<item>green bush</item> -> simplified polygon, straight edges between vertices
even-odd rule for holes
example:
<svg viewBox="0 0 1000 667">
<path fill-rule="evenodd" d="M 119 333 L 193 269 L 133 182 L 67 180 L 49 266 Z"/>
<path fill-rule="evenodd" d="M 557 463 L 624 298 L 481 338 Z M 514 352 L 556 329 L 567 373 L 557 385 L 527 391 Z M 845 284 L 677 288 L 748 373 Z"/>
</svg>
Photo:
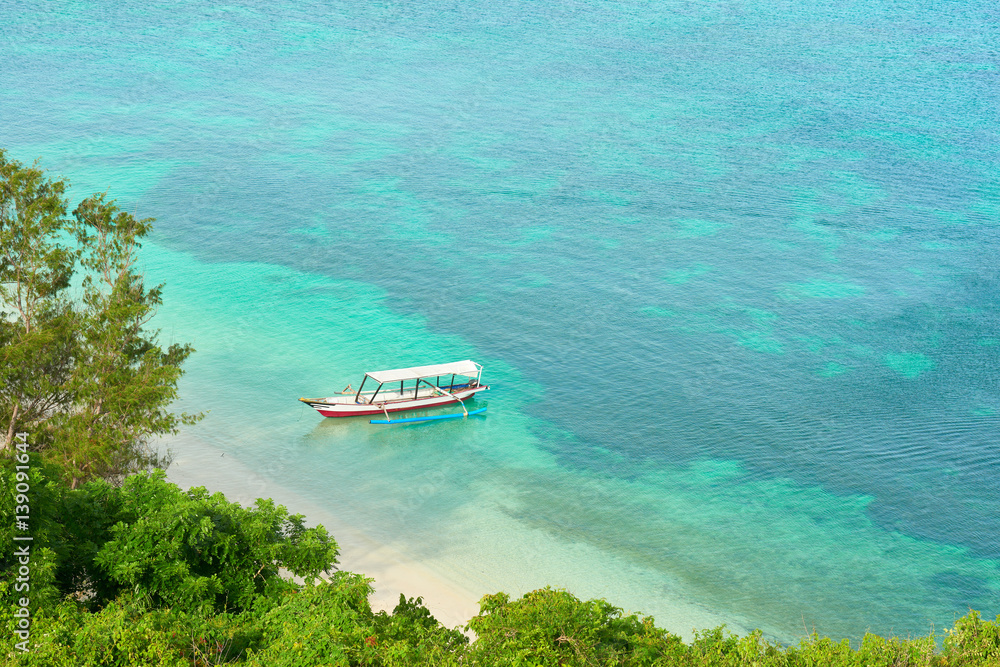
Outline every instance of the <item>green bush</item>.
<svg viewBox="0 0 1000 667">
<path fill-rule="evenodd" d="M 983 621 L 978 611 L 971 612 L 957 621 L 952 629 L 946 629 L 943 644 L 943 654 L 948 666 L 960 667 L 976 665 L 985 665 L 996 666 L 1000 665 L 1000 615 L 995 622 Z"/>
<path fill-rule="evenodd" d="M 377 665 L 400 667 L 422 664 L 457 664 L 467 640 L 459 631 L 447 629 L 440 625 L 418 599 L 414 600 L 402 597 L 393 614 L 373 613 L 368 601 L 371 591 L 370 580 L 356 574 L 338 572 L 327 582 L 307 587 L 298 593 L 285 595 L 282 603 L 263 615 L 260 625 L 264 633 L 264 649 L 253 654 L 246 664 L 264 667 L 296 667 L 302 665 Z"/>
<path fill-rule="evenodd" d="M 302 515 L 289 515 L 286 509 L 262 498 L 248 509 L 198 487 L 185 492 L 167 481 L 162 470 L 130 476 L 119 489 L 99 479 L 72 490 L 53 480 L 48 465 L 31 465 L 31 517 L 32 551 L 31 598 L 33 609 L 43 608 L 62 597 L 72 596 L 96 611 L 125 591 L 134 593 L 152 608 L 171 607 L 194 613 L 237 611 L 275 600 L 282 591 L 293 590 L 296 585 L 280 575 L 281 567 L 309 581 L 332 569 L 339 549 L 323 527 L 306 528 Z M 13 507 L 5 502 L 0 510 L 0 581 L 13 581 L 16 570 Z M 4 464 L 0 493 L 8 494 L 12 475 Z M 0 588 L 4 601 L 11 604 L 15 591 Z"/>
<path fill-rule="evenodd" d="M 650 664 L 661 657 L 682 658 L 686 653 L 680 639 L 654 626 L 652 619 L 641 619 L 635 615 L 623 615 L 622 610 L 600 599 L 582 602 L 566 591 L 545 588 L 527 594 L 514 602 L 504 593 L 485 596 L 480 603 L 480 613 L 469 622 L 468 628 L 477 634 L 477 638 L 469 653 L 470 665 L 617 665 Z"/>
<path fill-rule="evenodd" d="M 251 509 L 227 501 L 221 493 L 211 494 L 199 487 L 185 492 L 166 481 L 163 471 L 130 476 L 117 492 L 120 508 L 108 539 L 94 557 L 95 571 L 125 590 L 141 591 L 154 607 L 169 606 L 191 612 L 203 613 L 242 610 L 275 599 L 279 593 L 296 588 L 293 583 L 278 575 L 281 567 L 310 581 L 323 572 L 329 572 L 336 560 L 337 545 L 322 527 L 306 529 L 302 515 L 292 515 L 269 499 L 259 499 Z M 105 482 L 95 482 L 88 485 L 98 495 L 110 492 Z"/>
</svg>

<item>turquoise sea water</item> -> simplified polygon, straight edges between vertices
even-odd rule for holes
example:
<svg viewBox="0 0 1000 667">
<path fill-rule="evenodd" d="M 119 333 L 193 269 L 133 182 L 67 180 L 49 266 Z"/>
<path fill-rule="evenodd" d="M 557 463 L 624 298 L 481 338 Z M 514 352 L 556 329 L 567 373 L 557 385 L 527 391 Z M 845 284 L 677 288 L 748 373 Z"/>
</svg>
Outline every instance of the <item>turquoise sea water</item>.
<svg viewBox="0 0 1000 667">
<path fill-rule="evenodd" d="M 644 2 L 202 3 L 0 2 L 0 147 L 72 180 L 77 197 L 107 188 L 125 209 L 159 220 L 144 257 L 150 277 L 168 283 L 158 320 L 163 339 L 194 342 L 180 409 L 211 412 L 173 446 L 209 446 L 418 559 L 434 559 L 458 579 L 513 591 L 548 583 L 664 618 L 675 632 L 692 628 L 670 614 L 678 602 L 712 611 L 735 629 L 759 628 L 789 642 L 807 630 L 856 639 L 866 631 L 925 634 L 974 608 L 991 617 L 1000 612 L 1000 296 L 999 11 L 989 2 Z M 368 370 L 468 358 L 486 365 L 488 417 L 388 429 L 320 418 L 295 398 L 333 393 Z"/>
</svg>

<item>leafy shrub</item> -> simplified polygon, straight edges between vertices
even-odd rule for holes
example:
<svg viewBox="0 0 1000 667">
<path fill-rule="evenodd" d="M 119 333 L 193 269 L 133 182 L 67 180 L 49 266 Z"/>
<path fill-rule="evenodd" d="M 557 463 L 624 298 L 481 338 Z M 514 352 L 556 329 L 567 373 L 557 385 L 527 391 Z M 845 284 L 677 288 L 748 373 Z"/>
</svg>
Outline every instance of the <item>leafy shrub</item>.
<svg viewBox="0 0 1000 667">
<path fill-rule="evenodd" d="M 477 639 L 469 651 L 471 665 L 620 665 L 637 664 L 661 658 L 681 658 L 686 653 L 679 639 L 656 627 L 651 619 L 641 619 L 635 615 L 623 615 L 622 610 L 602 600 L 581 601 L 566 591 L 544 588 L 527 594 L 514 602 L 504 593 L 485 596 L 480 603 L 480 613 L 469 622 L 468 628 L 476 633 Z"/>
<path fill-rule="evenodd" d="M 985 665 L 996 666 L 1000 665 L 1000 615 L 995 622 L 983 621 L 978 611 L 970 611 L 970 613 L 958 620 L 952 629 L 946 629 L 943 644 L 943 652 L 945 663 L 950 667 L 960 667 L 976 665 Z"/>
<path fill-rule="evenodd" d="M 306 528 L 302 515 L 291 515 L 268 499 L 259 499 L 251 509 L 227 501 L 221 493 L 209 495 L 205 488 L 194 488 L 186 492 L 167 482 L 163 471 L 130 476 L 117 492 L 120 507 L 116 522 L 110 529 L 110 538 L 94 556 L 94 577 L 104 576 L 124 590 L 140 591 L 154 607 L 169 606 L 197 613 L 243 610 L 277 597 L 280 592 L 295 589 L 295 585 L 278 575 L 281 566 L 310 582 L 336 562 L 337 544 L 322 527 Z M 105 482 L 93 482 L 89 486 L 100 495 L 109 491 Z"/>
</svg>

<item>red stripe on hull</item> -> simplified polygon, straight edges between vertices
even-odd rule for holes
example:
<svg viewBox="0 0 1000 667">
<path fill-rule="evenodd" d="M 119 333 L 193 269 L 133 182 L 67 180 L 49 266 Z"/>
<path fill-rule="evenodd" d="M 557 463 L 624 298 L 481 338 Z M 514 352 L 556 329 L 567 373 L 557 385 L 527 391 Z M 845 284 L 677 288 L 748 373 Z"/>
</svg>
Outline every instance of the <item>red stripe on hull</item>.
<svg viewBox="0 0 1000 667">
<path fill-rule="evenodd" d="M 456 399 L 427 406 L 407 407 L 398 407 L 394 408 L 387 405 L 385 411 L 381 409 L 370 409 L 347 412 L 335 412 L 316 408 L 319 413 L 325 417 L 346 417 L 363 416 L 380 415 L 386 413 L 398 412 L 410 410 L 425 409 L 456 403 Z"/>
</svg>

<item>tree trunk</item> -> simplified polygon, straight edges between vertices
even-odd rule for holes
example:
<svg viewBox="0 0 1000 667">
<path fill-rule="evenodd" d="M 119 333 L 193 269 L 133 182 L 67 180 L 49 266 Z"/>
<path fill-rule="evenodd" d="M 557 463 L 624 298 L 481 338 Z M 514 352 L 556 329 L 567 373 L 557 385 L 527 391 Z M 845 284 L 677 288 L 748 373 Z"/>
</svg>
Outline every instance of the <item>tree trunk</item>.
<svg viewBox="0 0 1000 667">
<path fill-rule="evenodd" d="M 9 426 L 3 446 L 0 451 L 4 451 L 10 448 L 11 446 L 16 428 L 16 424 L 19 408 L 19 402 L 15 402 L 14 408 Z"/>
</svg>

